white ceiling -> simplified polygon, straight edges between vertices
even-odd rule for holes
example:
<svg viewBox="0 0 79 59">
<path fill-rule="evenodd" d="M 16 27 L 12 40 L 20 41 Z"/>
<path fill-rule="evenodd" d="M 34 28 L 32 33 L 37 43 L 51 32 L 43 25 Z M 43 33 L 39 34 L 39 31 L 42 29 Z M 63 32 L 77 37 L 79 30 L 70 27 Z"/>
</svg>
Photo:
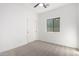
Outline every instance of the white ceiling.
<svg viewBox="0 0 79 59">
<path fill-rule="evenodd" d="M 49 6 L 46 8 L 39 6 L 35 8 L 32 8 L 37 4 L 35 3 L 26 3 L 24 4 L 25 8 L 29 9 L 36 13 L 42 13 L 50 10 L 55 9 L 68 4 L 69 3 L 49 3 Z"/>
</svg>

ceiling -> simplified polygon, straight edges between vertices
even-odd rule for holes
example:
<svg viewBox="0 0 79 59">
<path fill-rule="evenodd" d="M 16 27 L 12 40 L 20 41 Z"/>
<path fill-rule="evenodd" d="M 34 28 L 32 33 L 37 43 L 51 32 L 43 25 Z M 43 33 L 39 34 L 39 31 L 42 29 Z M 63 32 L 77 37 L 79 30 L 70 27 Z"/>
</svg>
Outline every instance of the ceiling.
<svg viewBox="0 0 79 59">
<path fill-rule="evenodd" d="M 55 9 L 68 4 L 69 3 L 49 3 L 49 6 L 46 8 L 39 6 L 35 8 L 32 8 L 37 4 L 35 3 L 25 3 L 24 5 L 26 8 L 31 10 L 36 13 L 41 13 L 51 10 Z"/>
</svg>

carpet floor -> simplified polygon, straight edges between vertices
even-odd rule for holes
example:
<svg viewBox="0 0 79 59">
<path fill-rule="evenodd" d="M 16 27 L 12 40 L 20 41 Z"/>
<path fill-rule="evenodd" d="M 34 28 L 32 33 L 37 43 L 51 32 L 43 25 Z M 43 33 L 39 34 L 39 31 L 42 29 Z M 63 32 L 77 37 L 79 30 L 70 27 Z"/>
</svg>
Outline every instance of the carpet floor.
<svg viewBox="0 0 79 59">
<path fill-rule="evenodd" d="M 73 48 L 71 48 L 59 45 L 55 44 L 42 41 L 38 40 L 34 41 L 23 46 L 19 47 L 16 48 L 2 53 L 0 53 L 0 56 L 79 56 L 79 51 Z"/>
</svg>

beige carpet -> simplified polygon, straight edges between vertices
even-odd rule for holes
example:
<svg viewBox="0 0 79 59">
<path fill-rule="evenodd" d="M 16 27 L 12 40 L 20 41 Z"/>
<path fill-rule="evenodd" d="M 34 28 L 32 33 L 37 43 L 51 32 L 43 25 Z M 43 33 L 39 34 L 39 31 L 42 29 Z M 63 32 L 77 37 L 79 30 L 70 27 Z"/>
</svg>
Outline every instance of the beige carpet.
<svg viewBox="0 0 79 59">
<path fill-rule="evenodd" d="M 59 45 L 55 44 L 51 44 L 43 41 L 37 40 L 28 44 L 14 49 L 1 53 L 0 54 L 2 56 L 78 56 L 79 55 L 79 51 L 75 49 L 66 47 Z"/>
</svg>

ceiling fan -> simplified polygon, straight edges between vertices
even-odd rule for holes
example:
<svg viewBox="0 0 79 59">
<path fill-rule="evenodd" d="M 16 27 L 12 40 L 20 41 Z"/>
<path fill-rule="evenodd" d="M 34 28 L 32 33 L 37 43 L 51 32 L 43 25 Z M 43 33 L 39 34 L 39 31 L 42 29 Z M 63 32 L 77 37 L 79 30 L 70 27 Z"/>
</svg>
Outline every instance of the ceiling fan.
<svg viewBox="0 0 79 59">
<path fill-rule="evenodd" d="M 36 8 L 38 6 L 43 6 L 41 7 L 48 8 L 46 7 L 50 4 L 42 3 L 38 3 L 33 7 Z"/>
</svg>

